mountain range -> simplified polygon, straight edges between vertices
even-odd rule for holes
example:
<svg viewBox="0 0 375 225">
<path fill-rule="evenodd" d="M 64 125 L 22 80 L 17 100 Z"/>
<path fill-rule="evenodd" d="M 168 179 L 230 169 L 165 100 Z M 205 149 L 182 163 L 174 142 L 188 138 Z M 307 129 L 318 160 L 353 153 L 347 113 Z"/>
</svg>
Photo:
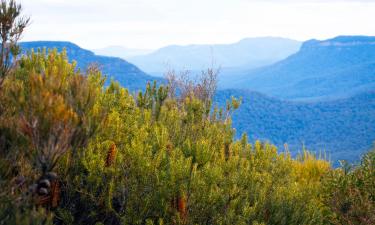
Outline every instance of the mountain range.
<svg viewBox="0 0 375 225">
<path fill-rule="evenodd" d="M 180 70 L 186 70 L 199 71 L 208 67 L 235 68 L 239 67 L 254 68 L 271 64 L 285 58 L 290 55 L 298 51 L 301 45 L 299 41 L 284 38 L 270 37 L 262 37 L 260 38 L 247 38 L 233 44 L 193 45 L 182 46 L 176 45 L 171 45 L 157 50 L 149 54 L 131 57 L 127 58 L 128 61 L 136 65 L 143 70 L 150 74 L 157 75 L 161 75 L 169 69 Z"/>
<path fill-rule="evenodd" d="M 120 46 L 109 46 L 107 47 L 98 49 L 94 49 L 92 50 L 95 54 L 99 55 L 108 56 L 118 57 L 124 59 L 128 59 L 128 58 L 136 56 L 149 54 L 153 52 L 153 50 L 147 49 L 138 49 L 128 48 Z"/>
<path fill-rule="evenodd" d="M 97 55 L 91 51 L 81 48 L 77 45 L 70 42 L 50 41 L 36 41 L 34 42 L 23 42 L 20 44 L 22 49 L 25 51 L 29 51 L 32 49 L 36 50 L 45 48 L 50 49 L 56 48 L 58 51 L 62 51 L 65 47 L 67 53 L 68 59 L 77 61 L 77 65 L 80 69 L 84 70 L 91 64 L 98 64 L 104 75 L 106 75 L 110 79 L 114 79 L 133 91 L 138 90 L 144 89 L 147 83 L 154 80 L 161 81 L 161 79 L 156 77 L 151 76 L 147 74 L 134 65 L 128 62 L 123 59 L 116 57 L 103 56 Z"/>
<path fill-rule="evenodd" d="M 255 69 L 241 63 L 239 67 L 227 68 L 223 70 L 226 74 L 220 84 L 220 88 L 215 97 L 215 103 L 222 106 L 231 96 L 242 97 L 243 101 L 242 106 L 233 114 L 233 124 L 237 131 L 236 138 L 240 137 L 242 133 L 246 132 L 251 140 L 261 139 L 269 141 L 281 148 L 287 142 L 293 155 L 304 146 L 309 149 L 326 153 L 336 166 L 339 159 L 354 161 L 359 158 L 361 154 L 370 148 L 375 138 L 375 88 L 374 83 L 375 73 L 375 37 L 347 36 L 342 36 L 324 41 L 312 40 L 303 43 L 299 51 L 273 64 Z M 67 52 L 69 59 L 77 61 L 79 68 L 84 69 L 91 63 L 99 63 L 104 73 L 132 91 L 144 88 L 147 82 L 154 80 L 163 82 L 162 78 L 149 75 L 128 61 L 117 57 L 100 56 L 69 42 L 40 41 L 42 42 L 25 42 L 20 45 L 24 51 L 40 48 L 57 48 L 60 52 L 64 47 Z M 253 59 L 248 61 L 257 61 Z"/>
<path fill-rule="evenodd" d="M 375 90 L 375 37 L 355 36 L 340 36 L 335 38 L 321 41 L 315 40 L 311 40 L 304 43 L 299 51 L 291 56 L 272 65 L 256 69 L 246 71 L 243 69 L 242 73 L 234 75 L 230 79 L 226 79 L 221 88 L 239 88 L 262 92 L 275 97 L 292 100 L 318 100 L 344 98 L 369 90 Z"/>
</svg>

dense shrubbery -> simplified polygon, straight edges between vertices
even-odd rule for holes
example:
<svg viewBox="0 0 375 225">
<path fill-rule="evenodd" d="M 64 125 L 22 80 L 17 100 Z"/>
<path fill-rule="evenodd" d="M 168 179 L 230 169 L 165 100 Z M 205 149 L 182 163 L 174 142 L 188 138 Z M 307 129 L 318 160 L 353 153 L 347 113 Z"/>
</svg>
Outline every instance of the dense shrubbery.
<svg viewBox="0 0 375 225">
<path fill-rule="evenodd" d="M 32 53 L 23 57 L 4 81 L 1 91 L 0 142 L 0 224 L 130 224 L 374 224 L 374 152 L 370 152 L 359 167 L 349 171 L 342 169 L 333 170 L 327 161 L 317 159 L 307 151 L 294 160 L 287 152 L 280 153 L 270 144 L 258 142 L 249 144 L 245 135 L 238 141 L 234 141 L 230 115 L 238 106 L 238 100 L 232 99 L 224 109 L 212 108 L 203 88 L 192 88 L 181 97 L 174 96 L 168 87 L 148 85 L 145 92 L 135 96 L 114 82 L 106 87 L 100 72 L 93 66 L 85 72 L 78 71 L 73 64 L 69 64 L 66 54 L 51 51 Z"/>
<path fill-rule="evenodd" d="M 317 152 L 325 152 L 335 167 L 339 165 L 338 161 L 343 159 L 353 162 L 359 161 L 361 155 L 370 149 L 375 138 L 375 116 L 375 89 L 362 92 L 354 96 L 342 99 L 317 102 L 305 102 L 287 101 L 274 98 L 253 91 L 237 89 L 223 90 L 218 89 L 215 95 L 214 102 L 223 106 L 231 96 L 242 98 L 241 106 L 232 116 L 232 125 L 238 131 L 235 138 L 240 138 L 243 132 L 247 133 L 251 142 L 259 139 L 268 140 L 278 147 L 283 148 L 284 143 L 288 143 L 292 156 L 300 150 L 302 145 Z M 115 58 L 96 56 L 92 53 L 68 42 L 53 42 L 29 42 L 20 44 L 23 51 L 47 47 L 52 49 L 56 48 L 60 53 L 66 47 L 68 58 L 77 61 L 77 67 L 85 69 L 90 62 L 97 62 L 100 66 L 102 72 L 111 76 L 131 92 L 138 90 L 144 90 L 148 81 L 156 79 L 152 77 L 146 77 L 133 71 L 125 61 Z M 190 73 L 185 76 L 195 79 L 198 74 Z M 157 83 L 161 84 L 165 81 L 160 78 Z M 219 83 L 224 78 L 219 75 Z M 231 77 L 234 81 L 236 78 Z"/>
<path fill-rule="evenodd" d="M 208 70 L 198 83 L 171 78 L 168 86 L 147 85 L 146 91 L 133 95 L 114 81 L 104 87 L 105 80 L 95 65 L 83 72 L 77 69 L 74 63 L 69 63 L 65 52 L 59 54 L 56 50 L 32 52 L 20 58 L 16 56 L 18 49 L 17 41 L 28 22 L 28 18 L 17 20 L 21 7 L 12 1 L 1 0 L 1 25 L 2 36 L 0 90 L 0 224 L 228 224 L 374 224 L 375 182 L 375 152 L 371 151 L 364 157 L 361 165 L 352 169 L 347 166 L 333 171 L 328 161 L 315 158 L 312 154 L 305 152 L 293 160 L 288 151 L 279 154 L 274 146 L 262 142 L 249 143 L 245 134 L 236 142 L 230 120 L 232 112 L 239 107 L 239 101 L 233 98 L 221 109 L 212 106 L 212 99 L 216 84 L 214 71 Z"/>
<path fill-rule="evenodd" d="M 366 154 L 362 159 L 361 163 L 358 167 L 354 167 L 344 162 L 342 168 L 334 171 L 330 171 L 323 183 L 324 189 L 324 202 L 328 205 L 337 217 L 333 220 L 335 224 L 367 224 L 365 225 L 375 224 L 375 149 Z"/>
</svg>

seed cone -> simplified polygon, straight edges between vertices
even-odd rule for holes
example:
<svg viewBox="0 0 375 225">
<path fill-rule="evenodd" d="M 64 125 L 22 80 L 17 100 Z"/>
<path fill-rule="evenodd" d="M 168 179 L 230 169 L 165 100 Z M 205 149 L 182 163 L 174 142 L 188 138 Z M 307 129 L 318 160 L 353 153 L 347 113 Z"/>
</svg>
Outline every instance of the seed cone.
<svg viewBox="0 0 375 225">
<path fill-rule="evenodd" d="M 183 221 L 186 221 L 188 212 L 187 207 L 187 200 L 185 195 L 183 194 L 178 194 L 178 196 L 174 197 L 171 201 L 171 208 L 177 211 L 180 217 Z"/>
<path fill-rule="evenodd" d="M 114 144 L 112 144 L 109 149 L 107 155 L 105 165 L 106 167 L 110 167 L 113 163 L 115 159 L 117 150 L 116 149 L 116 145 Z"/>
<path fill-rule="evenodd" d="M 170 155 L 172 152 L 173 148 L 173 144 L 169 142 L 166 144 L 166 150 L 168 155 Z"/>
<path fill-rule="evenodd" d="M 50 201 L 50 197 L 49 195 L 41 196 L 38 195 L 35 200 L 36 205 L 39 206 L 44 206 L 48 205 Z"/>
<path fill-rule="evenodd" d="M 33 194 L 35 198 L 35 202 L 37 206 L 41 206 L 55 208 L 58 206 L 60 199 L 60 184 L 55 173 L 47 173 L 40 178 L 38 182 L 29 187 L 29 191 Z"/>
<path fill-rule="evenodd" d="M 60 185 L 58 181 L 53 181 L 51 185 L 51 204 L 52 208 L 53 208 L 57 207 L 60 200 Z"/>
<path fill-rule="evenodd" d="M 184 195 L 178 197 L 178 211 L 179 213 L 181 218 L 185 220 L 187 215 L 186 198 Z"/>
</svg>

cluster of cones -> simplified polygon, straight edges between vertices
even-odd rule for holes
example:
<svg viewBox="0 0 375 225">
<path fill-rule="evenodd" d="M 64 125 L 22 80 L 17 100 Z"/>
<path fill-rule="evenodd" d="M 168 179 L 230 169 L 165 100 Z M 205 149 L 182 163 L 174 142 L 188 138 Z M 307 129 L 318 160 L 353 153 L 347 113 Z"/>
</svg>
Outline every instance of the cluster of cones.
<svg viewBox="0 0 375 225">
<path fill-rule="evenodd" d="M 44 174 L 38 181 L 29 187 L 29 191 L 32 195 L 35 200 L 36 205 L 41 206 L 49 207 L 53 208 L 57 207 L 60 200 L 60 184 L 58 180 L 57 174 L 53 172 L 49 172 L 45 174 Z"/>
</svg>

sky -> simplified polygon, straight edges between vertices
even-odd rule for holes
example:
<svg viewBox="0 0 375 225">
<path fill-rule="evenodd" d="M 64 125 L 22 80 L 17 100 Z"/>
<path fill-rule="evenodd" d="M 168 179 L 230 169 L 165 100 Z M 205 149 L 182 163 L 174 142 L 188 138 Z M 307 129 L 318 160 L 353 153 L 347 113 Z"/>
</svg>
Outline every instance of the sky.
<svg viewBox="0 0 375 225">
<path fill-rule="evenodd" d="M 25 14 L 30 16 L 32 22 L 25 32 L 22 41 L 49 40 L 71 41 L 85 48 L 94 49 L 116 45 L 140 49 L 156 49 L 168 45 L 172 45 L 232 43 L 248 37 L 276 36 L 294 39 L 302 41 L 310 39 L 325 39 L 340 35 L 375 35 L 375 0 L 18 0 L 23 6 Z"/>
</svg>

